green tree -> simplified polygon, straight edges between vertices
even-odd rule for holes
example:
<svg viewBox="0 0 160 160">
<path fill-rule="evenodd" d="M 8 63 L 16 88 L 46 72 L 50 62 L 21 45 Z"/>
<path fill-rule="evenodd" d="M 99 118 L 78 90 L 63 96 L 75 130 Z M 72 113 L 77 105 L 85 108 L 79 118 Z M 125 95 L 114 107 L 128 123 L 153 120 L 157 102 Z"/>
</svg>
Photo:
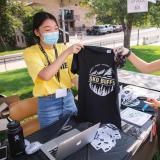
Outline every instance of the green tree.
<svg viewBox="0 0 160 160">
<path fill-rule="evenodd" d="M 24 13 L 22 17 L 21 17 L 23 24 L 23 33 L 25 36 L 26 42 L 28 46 L 35 44 L 37 40 L 34 35 L 32 29 L 32 25 L 33 15 L 38 12 L 43 10 L 41 9 L 43 8 L 35 7 L 33 8 L 29 6 L 25 7 L 25 15 Z"/>
<path fill-rule="evenodd" d="M 23 14 L 22 6 L 18 2 L 10 0 L 1 0 L 0 3 L 0 43 L 3 47 L 5 50 L 8 45 L 12 47 L 15 45 L 15 30 L 19 28 L 20 29 L 22 29 L 22 23 L 19 17 L 19 16 Z"/>
<path fill-rule="evenodd" d="M 0 0 L 0 48 L 3 50 L 7 50 L 11 48 L 15 48 L 15 32 L 16 30 L 20 30 L 25 35 L 27 44 L 29 45 L 33 44 L 35 40 L 32 31 L 32 18 L 33 14 L 43 9 L 36 7 L 33 8 L 25 5 L 19 1 L 13 0 Z"/>
<path fill-rule="evenodd" d="M 124 46 L 128 48 L 130 48 L 130 41 L 132 26 L 135 25 L 139 26 L 143 25 L 154 25 L 159 26 L 160 24 L 160 3 L 158 0 L 156 4 L 150 3 L 149 4 L 149 12 L 145 13 L 132 13 L 128 14 L 127 11 L 127 0 L 83 0 L 81 3 L 82 6 L 86 6 L 91 8 L 92 10 L 91 9 L 92 14 L 96 14 L 98 18 L 99 17 L 100 17 L 104 19 L 104 17 L 112 17 L 113 22 L 120 24 L 123 26 L 124 36 Z"/>
</svg>

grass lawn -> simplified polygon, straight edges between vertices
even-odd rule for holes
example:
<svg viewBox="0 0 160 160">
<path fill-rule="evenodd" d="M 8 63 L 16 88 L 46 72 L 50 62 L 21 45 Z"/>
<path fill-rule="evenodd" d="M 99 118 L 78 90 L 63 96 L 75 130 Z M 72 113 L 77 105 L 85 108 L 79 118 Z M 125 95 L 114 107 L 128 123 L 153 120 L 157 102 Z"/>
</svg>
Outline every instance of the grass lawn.
<svg viewBox="0 0 160 160">
<path fill-rule="evenodd" d="M 3 94 L 8 96 L 13 95 L 19 95 L 21 99 L 32 97 L 32 92 L 33 84 L 31 78 L 30 78 L 26 69 L 21 69 L 19 70 L 11 71 L 3 73 L 0 73 L 0 94 Z M 133 52 L 135 53 L 141 58 L 149 62 L 160 58 L 160 47 L 158 46 L 136 46 L 134 47 L 133 48 Z M 134 71 L 138 72 L 133 65 L 129 62 L 127 62 L 127 63 L 123 69 Z M 160 75 L 160 72 L 156 72 L 158 73 L 153 73 L 156 75 Z"/>
<path fill-rule="evenodd" d="M 154 60 L 160 59 L 160 46 L 152 46 L 147 45 L 145 46 L 136 46 L 132 47 L 132 51 L 139 57 L 144 60 L 148 62 L 150 62 Z M 123 69 L 132 71 L 139 72 L 128 60 L 124 68 Z M 153 75 L 159 75 L 160 77 L 160 72 L 157 72 L 153 73 Z"/>
<path fill-rule="evenodd" d="M 1 73 L 0 74 L 0 94 L 3 94 L 7 96 L 14 95 L 18 95 L 22 99 L 30 97 L 32 97 L 32 92 L 33 84 L 31 79 L 28 74 L 27 69 L 20 69 L 18 70 L 12 71 Z"/>
<path fill-rule="evenodd" d="M 0 56 L 12 54 L 23 52 L 23 49 L 17 49 L 19 50 L 8 51 L 0 52 Z"/>
</svg>

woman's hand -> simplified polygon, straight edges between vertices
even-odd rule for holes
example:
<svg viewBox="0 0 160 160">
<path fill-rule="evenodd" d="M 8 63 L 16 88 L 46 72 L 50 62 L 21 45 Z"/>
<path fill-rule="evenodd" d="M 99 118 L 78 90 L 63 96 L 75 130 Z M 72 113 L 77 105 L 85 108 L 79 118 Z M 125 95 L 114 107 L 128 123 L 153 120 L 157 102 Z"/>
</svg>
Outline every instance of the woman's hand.
<svg viewBox="0 0 160 160">
<path fill-rule="evenodd" d="M 129 53 L 129 49 L 122 47 L 118 47 L 113 49 L 115 55 L 119 54 L 125 56 Z"/>
<path fill-rule="evenodd" d="M 80 51 L 84 46 L 82 44 L 78 43 L 76 44 L 74 44 L 66 49 L 65 52 L 66 53 L 69 55 L 72 54 L 77 54 L 79 51 L 80 53 Z"/>
<path fill-rule="evenodd" d="M 157 100 L 153 98 L 147 98 L 147 102 L 149 102 L 149 105 L 153 107 L 154 109 L 158 109 L 160 106 L 160 101 Z"/>
</svg>

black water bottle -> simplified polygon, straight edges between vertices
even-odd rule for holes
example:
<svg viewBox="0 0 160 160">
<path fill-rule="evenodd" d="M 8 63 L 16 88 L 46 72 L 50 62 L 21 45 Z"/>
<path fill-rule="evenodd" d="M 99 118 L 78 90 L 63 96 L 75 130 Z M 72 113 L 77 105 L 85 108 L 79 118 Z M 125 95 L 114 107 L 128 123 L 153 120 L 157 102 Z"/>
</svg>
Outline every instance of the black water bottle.
<svg viewBox="0 0 160 160">
<path fill-rule="evenodd" d="M 7 126 L 8 130 L 8 139 L 10 152 L 13 157 L 14 157 L 24 152 L 25 150 L 24 138 L 23 134 L 23 130 L 19 122 L 17 121 L 12 121 L 10 122 L 9 122 Z"/>
</svg>

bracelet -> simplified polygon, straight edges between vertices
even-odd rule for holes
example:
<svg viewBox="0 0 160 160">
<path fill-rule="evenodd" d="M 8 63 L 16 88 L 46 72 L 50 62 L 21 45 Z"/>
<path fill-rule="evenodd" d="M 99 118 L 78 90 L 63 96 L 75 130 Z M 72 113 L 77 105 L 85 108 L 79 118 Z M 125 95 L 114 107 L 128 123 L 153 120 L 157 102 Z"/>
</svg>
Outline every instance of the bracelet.
<svg viewBox="0 0 160 160">
<path fill-rule="evenodd" d="M 130 48 L 128 52 L 125 56 L 128 58 L 131 54 L 132 52 Z"/>
</svg>

